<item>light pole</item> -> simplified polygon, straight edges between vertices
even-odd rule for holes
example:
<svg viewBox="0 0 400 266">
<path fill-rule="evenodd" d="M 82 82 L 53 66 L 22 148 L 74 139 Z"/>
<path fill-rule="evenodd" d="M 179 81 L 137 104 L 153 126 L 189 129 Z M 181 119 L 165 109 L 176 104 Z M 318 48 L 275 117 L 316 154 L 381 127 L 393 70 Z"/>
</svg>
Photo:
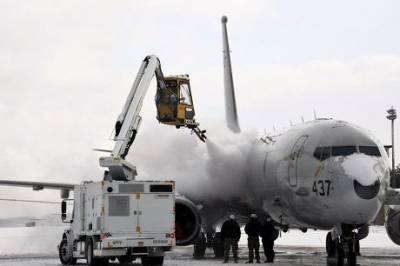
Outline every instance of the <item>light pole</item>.
<svg viewBox="0 0 400 266">
<path fill-rule="evenodd" d="M 388 116 L 387 114 L 387 119 L 391 121 L 391 130 L 392 148 L 392 173 L 393 173 L 394 173 L 395 167 L 395 159 L 394 134 L 394 121 L 397 117 L 397 113 L 393 106 L 388 110 L 387 109 Z M 397 188 L 397 180 L 395 180 L 393 174 L 392 175 L 394 188 Z"/>
</svg>

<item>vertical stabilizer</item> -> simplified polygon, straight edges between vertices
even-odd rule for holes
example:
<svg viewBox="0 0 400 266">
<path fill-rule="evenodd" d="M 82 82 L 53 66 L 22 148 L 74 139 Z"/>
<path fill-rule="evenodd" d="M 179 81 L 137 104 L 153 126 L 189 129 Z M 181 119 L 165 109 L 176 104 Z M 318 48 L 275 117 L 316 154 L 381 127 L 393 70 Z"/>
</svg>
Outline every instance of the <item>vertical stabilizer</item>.
<svg viewBox="0 0 400 266">
<path fill-rule="evenodd" d="M 230 130 L 236 133 L 240 132 L 240 129 L 238 121 L 237 111 L 234 88 L 231 63 L 229 46 L 228 39 L 226 23 L 227 23 L 227 16 L 222 16 L 221 20 L 222 24 L 223 44 L 223 53 L 224 75 L 225 101 L 225 108 L 227 125 Z"/>
</svg>

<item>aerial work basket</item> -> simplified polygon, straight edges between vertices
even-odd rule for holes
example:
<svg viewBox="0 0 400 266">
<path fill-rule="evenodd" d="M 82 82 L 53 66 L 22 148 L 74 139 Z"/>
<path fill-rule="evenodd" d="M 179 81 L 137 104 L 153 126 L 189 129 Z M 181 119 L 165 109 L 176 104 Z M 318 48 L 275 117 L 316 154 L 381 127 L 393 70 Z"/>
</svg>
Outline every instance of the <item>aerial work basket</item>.
<svg viewBox="0 0 400 266">
<path fill-rule="evenodd" d="M 178 128 L 185 127 L 192 129 L 199 137 L 203 142 L 206 138 L 205 131 L 200 130 L 194 118 L 195 114 L 190 85 L 190 80 L 188 75 L 182 75 L 178 76 L 169 76 L 164 78 L 165 88 L 158 86 L 155 100 L 157 109 L 157 118 L 160 123 L 170 125 L 174 125 Z"/>
</svg>

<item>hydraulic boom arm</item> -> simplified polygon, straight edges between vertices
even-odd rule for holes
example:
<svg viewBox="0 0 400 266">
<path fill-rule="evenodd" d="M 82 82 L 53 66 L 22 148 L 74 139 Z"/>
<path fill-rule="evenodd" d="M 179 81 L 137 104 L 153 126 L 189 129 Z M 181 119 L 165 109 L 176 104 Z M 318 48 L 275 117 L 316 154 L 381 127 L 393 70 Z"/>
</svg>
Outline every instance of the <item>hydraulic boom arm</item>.
<svg viewBox="0 0 400 266">
<path fill-rule="evenodd" d="M 115 127 L 115 145 L 112 153 L 114 157 L 120 157 L 124 159 L 128 152 L 130 147 L 134 140 L 141 122 L 140 111 L 142 107 L 143 101 L 153 76 L 156 75 L 158 87 L 165 89 L 165 83 L 159 60 L 156 56 L 152 55 L 146 57 L 143 61 L 132 87 L 121 113 L 118 117 Z"/>
<path fill-rule="evenodd" d="M 150 55 L 145 58 L 142 63 L 131 89 L 121 113 L 118 117 L 115 126 L 115 137 L 114 135 L 115 144 L 111 156 L 100 158 L 100 165 L 104 167 L 108 167 L 110 171 L 105 177 L 105 179 L 125 180 L 133 179 L 136 174 L 136 168 L 124 160 L 129 151 L 130 147 L 135 139 L 137 133 L 141 123 L 140 111 L 142 107 L 143 101 L 154 74 L 157 80 L 157 91 L 164 95 L 175 94 L 171 90 L 167 89 L 166 82 L 163 75 L 159 59 L 154 55 Z M 183 119 L 184 123 L 176 124 L 177 128 L 181 126 L 190 128 L 203 141 L 205 141 L 205 131 L 200 130 L 194 120 L 187 119 Z M 178 111 L 174 112 L 176 118 Z M 165 123 L 159 118 L 160 122 Z"/>
</svg>

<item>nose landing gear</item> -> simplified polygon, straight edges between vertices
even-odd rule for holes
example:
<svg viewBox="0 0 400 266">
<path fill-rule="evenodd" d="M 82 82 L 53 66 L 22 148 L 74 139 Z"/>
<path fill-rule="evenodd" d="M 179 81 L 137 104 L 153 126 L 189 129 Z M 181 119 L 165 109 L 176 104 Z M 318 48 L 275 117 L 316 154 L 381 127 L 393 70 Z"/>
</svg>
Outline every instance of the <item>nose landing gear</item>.
<svg viewBox="0 0 400 266">
<path fill-rule="evenodd" d="M 352 226 L 341 225 L 341 233 L 335 236 L 335 231 L 327 233 L 326 241 L 327 261 L 327 265 L 332 266 L 344 266 L 344 260 L 346 259 L 348 266 L 355 266 L 357 263 L 357 256 L 359 253 L 359 240 L 357 239 L 357 235 Z"/>
</svg>

